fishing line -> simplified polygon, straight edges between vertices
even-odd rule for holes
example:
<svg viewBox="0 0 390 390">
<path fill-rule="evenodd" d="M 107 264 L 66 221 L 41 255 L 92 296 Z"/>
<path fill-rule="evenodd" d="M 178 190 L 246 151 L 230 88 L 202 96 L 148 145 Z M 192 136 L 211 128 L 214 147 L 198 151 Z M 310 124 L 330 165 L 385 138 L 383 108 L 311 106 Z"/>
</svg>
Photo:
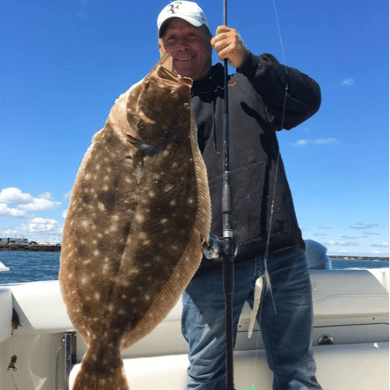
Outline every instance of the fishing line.
<svg viewBox="0 0 390 390">
<path fill-rule="evenodd" d="M 265 286 L 268 293 L 270 293 L 275 314 L 277 315 L 276 307 L 272 292 L 272 286 L 267 265 L 268 261 L 270 242 L 275 203 L 276 189 L 279 169 L 280 155 L 280 148 L 277 146 L 277 153 L 275 175 L 272 191 L 272 199 L 270 207 L 270 211 L 269 224 L 265 251 L 264 256 L 264 275 L 266 286 Z M 274 11 L 282 54 L 284 64 L 286 81 L 284 98 L 280 130 L 282 130 L 284 126 L 285 115 L 288 93 L 288 71 L 287 67 L 284 48 L 275 0 L 273 0 L 273 5 Z M 254 386 L 255 380 L 257 360 L 258 360 L 258 349 L 260 332 L 257 332 L 256 342 L 255 357 L 253 367 L 253 386 L 247 390 L 256 390 Z M 257 313 L 257 317 L 260 318 L 261 313 Z M 265 293 L 265 289 L 263 289 L 262 294 Z M 254 306 L 253 310 L 256 310 Z"/>
<path fill-rule="evenodd" d="M 277 182 L 279 169 L 280 155 L 280 149 L 278 146 L 277 153 L 275 175 L 272 192 L 272 199 L 270 207 L 270 214 L 268 232 L 267 237 L 266 248 L 264 256 L 264 273 L 266 281 L 267 286 L 267 290 L 271 293 L 271 297 L 274 309 L 276 314 L 276 308 L 272 293 L 272 286 L 271 281 L 269 275 L 267 263 L 269 254 L 270 241 L 273 218 Z M 287 77 L 288 73 L 283 43 L 279 21 L 275 0 L 273 0 L 273 5 L 278 32 L 281 47 L 286 77 L 285 93 L 284 98 L 281 123 L 279 130 L 282 130 L 284 126 L 285 115 L 288 93 L 288 84 Z"/>
<path fill-rule="evenodd" d="M 275 0 L 273 0 L 273 4 L 275 16 L 278 32 L 280 44 L 281 46 L 282 55 L 285 66 L 286 74 L 287 72 L 287 70 L 286 61 L 284 49 L 281 32 L 278 15 L 277 12 Z"/>
</svg>

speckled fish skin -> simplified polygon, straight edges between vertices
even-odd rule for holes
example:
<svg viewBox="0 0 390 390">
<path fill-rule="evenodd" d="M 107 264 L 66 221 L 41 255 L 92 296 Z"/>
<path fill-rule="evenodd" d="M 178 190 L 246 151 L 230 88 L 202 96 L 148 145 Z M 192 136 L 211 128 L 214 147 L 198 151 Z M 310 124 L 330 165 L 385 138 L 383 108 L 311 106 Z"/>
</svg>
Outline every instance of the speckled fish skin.
<svg viewBox="0 0 390 390">
<path fill-rule="evenodd" d="M 197 130 L 192 110 L 190 94 L 191 82 L 171 72 L 172 58 L 167 54 L 141 82 L 135 85 L 117 99 L 103 129 L 96 133 L 77 174 L 64 227 L 59 280 L 70 319 L 85 341 L 88 348 L 73 387 L 74 390 L 103 389 L 130 389 L 124 375 L 120 351 L 126 349 L 152 331 L 172 309 L 199 266 L 202 256 L 202 240 L 208 238 L 210 226 L 210 200 L 206 169 L 197 144 Z"/>
</svg>

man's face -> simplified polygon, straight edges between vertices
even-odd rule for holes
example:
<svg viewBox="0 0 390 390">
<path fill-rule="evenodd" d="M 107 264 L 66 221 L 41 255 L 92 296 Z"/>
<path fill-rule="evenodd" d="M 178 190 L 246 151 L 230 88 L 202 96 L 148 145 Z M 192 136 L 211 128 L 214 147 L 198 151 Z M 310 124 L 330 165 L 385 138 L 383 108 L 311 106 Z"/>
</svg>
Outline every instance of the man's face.
<svg viewBox="0 0 390 390">
<path fill-rule="evenodd" d="M 196 27 L 181 19 L 177 18 L 172 18 L 168 23 L 163 36 L 159 42 L 159 46 L 160 54 L 168 53 L 172 55 L 173 59 L 173 68 L 181 77 L 189 77 L 194 80 L 198 80 L 202 78 L 209 72 L 211 65 L 211 49 L 210 41 L 211 37 L 208 33 L 206 26 Z"/>
</svg>

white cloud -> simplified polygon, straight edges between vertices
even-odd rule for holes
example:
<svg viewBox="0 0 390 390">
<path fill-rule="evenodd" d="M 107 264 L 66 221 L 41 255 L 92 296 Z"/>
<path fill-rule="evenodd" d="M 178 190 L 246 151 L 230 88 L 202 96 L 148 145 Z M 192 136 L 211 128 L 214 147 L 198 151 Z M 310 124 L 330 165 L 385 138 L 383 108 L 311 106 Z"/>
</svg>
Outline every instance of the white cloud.
<svg viewBox="0 0 390 390">
<path fill-rule="evenodd" d="M 40 242 L 47 241 L 60 242 L 62 233 L 63 225 L 57 221 L 53 219 L 37 218 L 33 218 L 13 228 L 5 229 L 1 232 L 1 237 L 25 237 L 32 241 L 36 241 Z"/>
<path fill-rule="evenodd" d="M 0 203 L 0 216 L 13 217 L 25 217 L 27 213 L 26 212 L 25 210 L 21 210 L 14 208 L 10 208 L 4 203 Z"/>
<path fill-rule="evenodd" d="M 52 198 L 52 194 L 50 192 L 46 192 L 44 193 L 43 193 L 39 195 L 38 194 L 38 198 L 42 198 L 44 199 L 51 200 Z"/>
<path fill-rule="evenodd" d="M 343 241 L 345 240 L 340 240 L 338 241 L 331 241 L 327 243 L 327 245 L 332 246 L 337 246 L 348 247 L 352 246 L 357 247 L 360 245 L 358 243 Z"/>
<path fill-rule="evenodd" d="M 352 78 L 347 78 L 349 79 L 344 79 L 342 83 L 342 85 L 347 86 L 353 86 L 355 84 L 355 80 Z"/>
<path fill-rule="evenodd" d="M 292 143 L 296 146 L 305 146 L 309 144 L 310 143 L 312 142 L 309 140 L 303 139 L 299 139 L 301 140 L 298 140 L 294 143 Z"/>
<path fill-rule="evenodd" d="M 35 218 L 34 218 L 28 222 L 28 229 L 32 232 L 38 232 L 59 231 L 60 226 L 59 222 L 53 219 Z"/>
<path fill-rule="evenodd" d="M 99 3 L 102 1 L 100 0 L 78 0 L 78 1 L 82 6 L 86 7 L 88 4 L 93 3 Z"/>
<path fill-rule="evenodd" d="M 312 140 L 304 139 L 300 139 L 294 142 L 290 142 L 292 145 L 300 147 L 304 146 L 313 145 L 317 146 L 320 145 L 337 145 L 341 143 L 336 139 L 334 138 L 317 138 L 319 139 Z"/>
<path fill-rule="evenodd" d="M 370 238 L 372 236 L 376 235 L 380 235 L 380 233 L 376 232 L 362 232 L 363 236 L 362 234 L 362 238 Z"/>
<path fill-rule="evenodd" d="M 381 244 L 373 244 L 369 245 L 372 247 L 381 248 L 389 248 L 389 243 L 387 242 L 385 242 Z"/>
<path fill-rule="evenodd" d="M 358 239 L 361 237 L 354 236 L 342 235 L 341 238 L 346 240 L 351 239 Z"/>
<path fill-rule="evenodd" d="M 61 205 L 61 202 L 53 200 L 52 196 L 50 192 L 45 192 L 35 197 L 28 193 L 23 193 L 20 189 L 13 187 L 3 189 L 0 193 L 0 216 L 11 217 L 23 217 L 27 216 L 27 213 L 33 211 L 49 211 Z"/>
<path fill-rule="evenodd" d="M 49 199 L 41 198 L 37 197 L 39 198 L 34 198 L 31 203 L 24 205 L 20 205 L 19 208 L 24 210 L 31 211 L 47 211 L 51 210 L 60 205 L 61 205 L 61 202 L 55 201 Z"/>
<path fill-rule="evenodd" d="M 332 229 L 332 227 L 324 225 L 319 226 L 318 228 L 327 230 L 328 229 Z"/>
<path fill-rule="evenodd" d="M 357 223 L 354 225 L 350 226 L 350 228 L 357 229 L 370 229 L 374 227 L 378 227 L 380 225 L 376 224 L 369 224 Z"/>
<path fill-rule="evenodd" d="M 26 193 L 23 193 L 20 189 L 13 187 L 3 189 L 0 193 L 0 201 L 1 203 L 12 204 L 16 204 L 20 205 L 23 204 L 27 204 L 31 202 L 33 198 L 30 194 Z"/>
<path fill-rule="evenodd" d="M 333 144 L 338 145 L 340 142 L 333 138 L 326 138 L 324 139 L 317 139 L 313 141 L 314 145 L 329 145 Z"/>
</svg>

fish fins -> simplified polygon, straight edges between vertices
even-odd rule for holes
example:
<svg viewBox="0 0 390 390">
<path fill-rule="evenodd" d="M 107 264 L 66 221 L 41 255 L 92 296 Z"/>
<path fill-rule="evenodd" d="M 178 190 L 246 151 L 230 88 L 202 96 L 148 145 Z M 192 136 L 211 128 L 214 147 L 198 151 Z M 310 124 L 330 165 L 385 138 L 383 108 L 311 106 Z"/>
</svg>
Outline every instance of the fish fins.
<svg viewBox="0 0 390 390">
<path fill-rule="evenodd" d="M 77 375 L 74 382 L 72 389 L 73 390 L 130 390 L 128 382 L 124 373 L 123 364 L 118 368 L 107 371 L 91 371 L 87 369 L 82 364 L 80 370 Z"/>
<path fill-rule="evenodd" d="M 253 331 L 253 330 L 255 323 L 256 317 L 260 308 L 261 300 L 261 296 L 263 288 L 264 281 L 262 276 L 256 280 L 255 287 L 254 301 L 253 308 L 251 313 L 249 326 L 248 329 L 248 338 L 251 338 Z"/>
</svg>

